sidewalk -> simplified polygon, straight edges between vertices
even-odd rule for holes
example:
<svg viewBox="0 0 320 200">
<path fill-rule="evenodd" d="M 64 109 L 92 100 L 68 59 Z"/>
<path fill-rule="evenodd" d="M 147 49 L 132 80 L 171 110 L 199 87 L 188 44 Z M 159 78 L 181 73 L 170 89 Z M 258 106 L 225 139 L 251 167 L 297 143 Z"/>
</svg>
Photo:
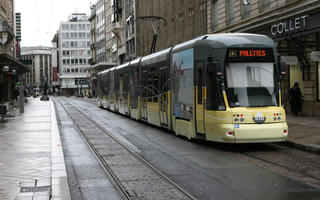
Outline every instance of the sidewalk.
<svg viewBox="0 0 320 200">
<path fill-rule="evenodd" d="M 292 114 L 287 113 L 287 121 L 289 128 L 287 144 L 291 146 L 292 146 L 310 151 L 320 153 L 320 118 L 303 116 L 295 116 Z"/>
<path fill-rule="evenodd" d="M 53 103 L 50 101 L 40 101 L 40 98 L 29 98 L 29 102 L 25 106 L 24 113 L 19 113 L 19 108 L 15 108 L 5 120 L 4 124 L 0 124 L 0 199 L 32 200 L 53 199 L 70 199 L 64 160 L 57 123 Z"/>
</svg>

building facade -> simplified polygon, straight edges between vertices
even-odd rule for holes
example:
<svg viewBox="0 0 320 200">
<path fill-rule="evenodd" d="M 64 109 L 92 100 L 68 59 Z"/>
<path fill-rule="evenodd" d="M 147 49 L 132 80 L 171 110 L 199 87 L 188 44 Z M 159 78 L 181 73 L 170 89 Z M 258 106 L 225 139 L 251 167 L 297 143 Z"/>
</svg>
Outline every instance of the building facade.
<svg viewBox="0 0 320 200">
<path fill-rule="evenodd" d="M 4 1 L 0 1 L 1 10 L 0 21 L 1 19 L 0 28 L 1 36 L 0 47 L 0 51 L 5 53 L 13 57 L 15 57 L 15 48 L 14 44 L 15 38 L 15 34 L 14 30 L 15 26 L 14 3 L 14 0 L 2 0 Z"/>
<path fill-rule="evenodd" d="M 283 83 L 283 101 L 286 110 L 290 112 L 289 92 L 295 82 L 298 82 L 302 91 L 304 99 L 302 111 L 304 115 L 320 117 L 320 81 L 319 77 L 320 73 L 319 67 L 320 45 L 320 1 L 310 0 L 301 1 L 297 0 L 243 0 L 239 1 L 233 0 L 211 0 L 207 2 L 208 12 L 208 21 L 207 25 L 209 33 L 230 32 L 245 32 L 263 34 L 272 38 L 276 43 L 278 47 L 278 53 L 282 60 L 287 63 L 287 76 Z"/>
<path fill-rule="evenodd" d="M 134 20 L 136 23 L 136 56 L 142 56 L 150 54 L 155 30 L 158 34 L 155 49 L 157 51 L 167 48 L 207 33 L 207 5 L 205 0 L 179 0 L 173 1 L 169 0 L 155 1 L 145 0 L 135 1 L 136 20 Z M 154 31 L 151 25 L 150 19 L 144 17 L 149 16 L 162 17 L 159 20 L 155 19 L 153 21 Z"/>
<path fill-rule="evenodd" d="M 99 72 L 111 67 L 115 66 L 117 63 L 117 56 L 114 56 L 117 51 L 112 50 L 113 45 L 117 42 L 116 39 L 112 33 L 111 10 L 112 11 L 111 3 L 114 0 L 98 0 L 95 4 L 91 5 L 91 14 L 89 18 L 91 25 L 91 43 L 90 47 L 91 51 L 91 58 L 89 61 L 91 68 L 90 72 L 91 74 L 90 84 L 91 84 L 92 95 L 96 95 L 97 88 L 96 85 L 96 76 Z"/>
<path fill-rule="evenodd" d="M 32 92 L 35 88 L 39 88 L 40 92 L 42 92 L 45 85 L 46 83 L 48 87 L 52 88 L 52 73 L 51 48 L 49 47 L 44 47 L 38 46 L 40 47 L 22 47 L 21 52 L 21 61 L 27 61 L 31 64 L 29 64 L 30 72 L 25 74 L 25 86 L 29 93 L 33 93 Z"/>
<path fill-rule="evenodd" d="M 16 83 L 20 80 L 22 80 L 22 74 L 29 71 L 28 70 L 27 66 L 17 60 L 15 57 L 16 50 L 15 45 L 15 19 L 14 4 L 14 0 L 2 0 L 0 3 L 1 10 L 0 8 L 0 106 L 5 106 L 10 107 L 8 106 L 12 105 L 7 102 L 12 102 L 16 97 Z"/>
<path fill-rule="evenodd" d="M 61 89 L 63 94 L 68 95 L 83 95 L 89 93 L 90 87 L 89 81 L 90 77 L 90 65 L 88 61 L 91 57 L 90 44 L 90 29 L 90 23 L 86 14 L 80 13 L 73 13 L 69 18 L 68 22 L 61 22 L 59 30 L 59 67 L 59 76 L 61 83 Z"/>
<path fill-rule="evenodd" d="M 15 13 L 16 20 L 15 22 L 16 38 L 15 48 L 16 50 L 16 57 L 19 59 L 21 55 L 21 44 L 20 46 L 21 40 L 21 13 Z"/>
<path fill-rule="evenodd" d="M 59 59 L 60 52 L 59 43 L 59 33 L 57 32 L 51 42 L 52 42 L 51 54 L 52 66 L 52 90 L 54 93 L 55 94 L 60 94 L 60 88 L 61 84 L 59 80 L 59 68 L 60 70 Z"/>
<path fill-rule="evenodd" d="M 127 61 L 136 58 L 136 30 L 135 23 L 136 25 L 135 18 L 136 20 L 135 0 L 128 0 L 124 2 L 125 23 L 125 37 L 126 55 L 126 59 Z"/>
</svg>

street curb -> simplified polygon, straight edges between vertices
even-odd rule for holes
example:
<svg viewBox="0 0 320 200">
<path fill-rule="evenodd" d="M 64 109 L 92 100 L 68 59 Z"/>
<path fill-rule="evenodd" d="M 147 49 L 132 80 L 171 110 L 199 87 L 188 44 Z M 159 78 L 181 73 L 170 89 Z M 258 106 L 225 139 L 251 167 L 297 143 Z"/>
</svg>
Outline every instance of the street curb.
<svg viewBox="0 0 320 200">
<path fill-rule="evenodd" d="M 286 141 L 282 143 L 284 145 L 299 149 L 314 153 L 316 153 L 320 154 L 320 145 L 312 144 L 297 143 L 290 141 Z"/>
<path fill-rule="evenodd" d="M 60 135 L 56 116 L 54 104 L 52 100 L 49 100 L 51 105 L 51 160 L 52 167 L 51 172 L 51 199 L 63 199 L 67 200 L 71 199 L 67 176 L 66 168 L 63 151 L 62 148 Z"/>
</svg>

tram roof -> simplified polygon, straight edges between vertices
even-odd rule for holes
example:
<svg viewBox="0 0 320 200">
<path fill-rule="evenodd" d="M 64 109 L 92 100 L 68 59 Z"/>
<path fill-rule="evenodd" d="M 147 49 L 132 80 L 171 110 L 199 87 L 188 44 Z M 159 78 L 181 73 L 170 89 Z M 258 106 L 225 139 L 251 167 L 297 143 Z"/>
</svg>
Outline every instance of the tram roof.
<svg viewBox="0 0 320 200">
<path fill-rule="evenodd" d="M 139 57 L 135 59 L 130 62 L 130 65 L 133 65 L 139 63 L 141 59 L 141 57 Z"/>
<path fill-rule="evenodd" d="M 114 68 L 118 69 L 129 66 L 129 62 L 122 64 L 115 67 L 112 69 L 116 69 Z"/>
<path fill-rule="evenodd" d="M 275 45 L 274 41 L 270 38 L 264 35 L 255 34 L 247 33 L 219 33 L 217 34 L 210 34 L 202 36 L 199 37 L 189 41 L 174 46 L 173 51 L 174 52 L 190 48 L 206 43 L 213 47 L 214 48 L 220 48 L 241 47 L 252 47 L 267 46 L 272 47 Z"/>
<path fill-rule="evenodd" d="M 170 51 L 170 50 L 172 47 L 165 49 L 158 52 L 156 52 L 152 54 L 142 57 L 141 62 L 144 62 L 151 63 L 156 60 L 157 61 L 166 60 L 167 56 L 167 55 Z"/>
</svg>

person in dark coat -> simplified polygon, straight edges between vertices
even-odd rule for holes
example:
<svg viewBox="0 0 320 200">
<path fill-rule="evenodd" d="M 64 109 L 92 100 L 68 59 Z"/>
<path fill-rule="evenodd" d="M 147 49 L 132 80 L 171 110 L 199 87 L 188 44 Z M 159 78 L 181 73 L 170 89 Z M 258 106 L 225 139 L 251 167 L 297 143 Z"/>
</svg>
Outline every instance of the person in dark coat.
<svg viewBox="0 0 320 200">
<path fill-rule="evenodd" d="M 290 90 L 291 109 L 295 116 L 297 116 L 300 111 L 302 114 L 302 93 L 299 87 L 299 83 L 297 82 L 295 82 L 293 87 Z"/>
</svg>

